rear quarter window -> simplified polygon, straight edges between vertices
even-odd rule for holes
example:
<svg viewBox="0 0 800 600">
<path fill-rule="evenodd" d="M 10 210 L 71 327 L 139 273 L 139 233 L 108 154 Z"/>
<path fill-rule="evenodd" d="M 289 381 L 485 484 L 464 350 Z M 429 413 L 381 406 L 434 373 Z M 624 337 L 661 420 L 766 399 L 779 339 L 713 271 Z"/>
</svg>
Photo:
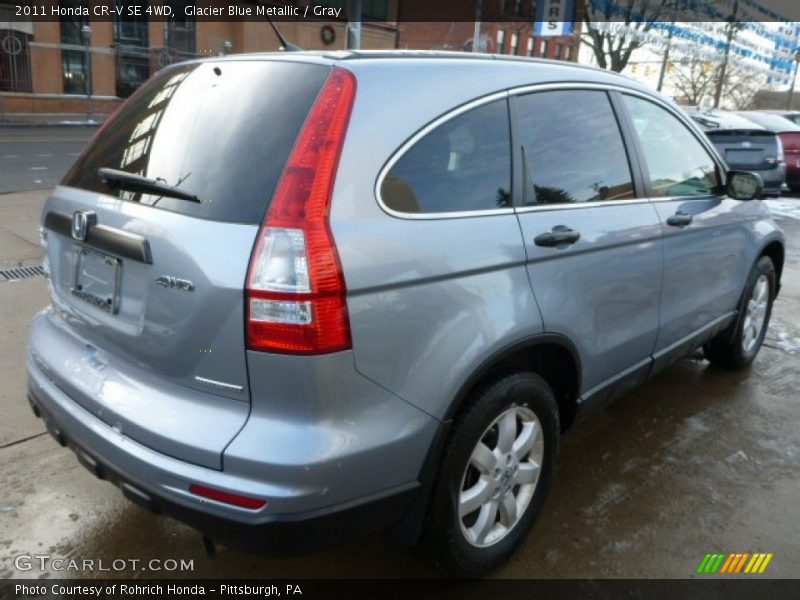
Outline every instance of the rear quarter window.
<svg viewBox="0 0 800 600">
<path fill-rule="evenodd" d="M 182 65 L 162 71 L 130 98 L 95 139 L 62 181 L 62 185 L 98 192 L 196 217 L 229 222 L 258 223 L 262 221 L 270 199 L 306 116 L 331 68 L 325 66 L 273 61 L 218 61 Z M 165 182 L 200 198 L 201 204 L 136 192 L 111 190 L 99 177 L 98 170 L 104 167 L 121 170 Z"/>
<path fill-rule="evenodd" d="M 453 117 L 429 132 L 408 149 L 390 168 L 381 185 L 381 198 L 388 209 L 407 214 L 431 214 L 492 210 L 511 207 L 511 165 L 509 120 L 507 104 L 504 99 L 491 102 Z"/>
</svg>

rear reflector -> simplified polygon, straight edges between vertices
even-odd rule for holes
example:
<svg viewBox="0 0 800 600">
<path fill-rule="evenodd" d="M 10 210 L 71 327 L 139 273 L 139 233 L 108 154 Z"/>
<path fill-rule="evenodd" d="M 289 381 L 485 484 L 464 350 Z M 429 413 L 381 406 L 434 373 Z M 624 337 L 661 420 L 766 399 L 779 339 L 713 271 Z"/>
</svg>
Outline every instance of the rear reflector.
<svg viewBox="0 0 800 600">
<path fill-rule="evenodd" d="M 265 500 L 241 496 L 195 484 L 191 484 L 189 489 L 190 493 L 223 503 L 254 510 L 262 508 L 268 503 Z"/>
<path fill-rule="evenodd" d="M 250 264 L 247 282 L 247 347 L 252 350 L 291 354 L 319 354 L 339 351 L 352 347 L 345 295 L 345 283 L 328 220 L 331 197 L 340 155 L 356 91 L 356 80 L 351 72 L 335 67 L 325 83 L 307 117 L 278 184 L 264 223 L 259 232 Z"/>
</svg>

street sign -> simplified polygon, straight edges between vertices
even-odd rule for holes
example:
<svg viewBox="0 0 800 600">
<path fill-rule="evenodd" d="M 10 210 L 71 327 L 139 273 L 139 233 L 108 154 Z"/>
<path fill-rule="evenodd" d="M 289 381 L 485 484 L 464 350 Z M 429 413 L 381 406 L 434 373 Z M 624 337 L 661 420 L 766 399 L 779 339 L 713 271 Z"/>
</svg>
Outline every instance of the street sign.
<svg viewBox="0 0 800 600">
<path fill-rule="evenodd" d="M 536 9 L 533 35 L 538 37 L 551 36 L 567 36 L 572 34 L 574 26 L 575 10 L 575 0 L 542 0 L 536 3 Z"/>
</svg>

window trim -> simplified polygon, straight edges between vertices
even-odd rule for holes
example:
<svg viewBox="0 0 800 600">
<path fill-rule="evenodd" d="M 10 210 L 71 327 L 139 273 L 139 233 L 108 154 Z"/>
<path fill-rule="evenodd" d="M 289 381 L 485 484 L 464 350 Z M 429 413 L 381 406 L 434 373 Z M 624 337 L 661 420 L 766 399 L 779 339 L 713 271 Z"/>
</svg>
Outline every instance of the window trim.
<svg viewBox="0 0 800 600">
<path fill-rule="evenodd" d="M 571 88 L 567 89 L 559 88 L 516 93 L 510 95 L 510 103 L 512 126 L 512 140 L 514 156 L 522 163 L 521 151 L 523 144 L 520 139 L 519 114 L 518 100 L 534 94 L 567 91 L 584 91 L 597 92 L 604 95 L 613 116 L 622 144 L 632 187 L 633 194 L 632 198 L 614 200 L 602 200 L 586 202 L 569 202 L 549 204 L 531 205 L 522 204 L 527 194 L 526 190 L 522 187 L 526 184 L 522 166 L 516 174 L 515 181 L 519 181 L 520 185 L 515 191 L 514 197 L 521 200 L 514 204 L 519 212 L 526 212 L 532 208 L 550 208 L 554 210 L 570 206 L 584 208 L 600 204 L 610 206 L 618 204 L 632 204 L 646 198 L 645 192 L 646 188 L 645 182 L 641 176 L 641 167 L 636 147 L 630 143 L 626 134 L 626 126 L 625 117 L 620 112 L 625 108 L 619 106 L 615 100 L 613 91 L 606 89 L 585 89 Z"/>
<path fill-rule="evenodd" d="M 509 92 L 505 90 L 490 94 L 466 103 L 444 114 L 430 122 L 405 141 L 381 169 L 377 178 L 374 190 L 380 208 L 389 215 L 397 218 L 413 220 L 425 220 L 474 217 L 510 214 L 514 213 L 513 198 L 514 183 L 512 175 L 514 171 L 513 148 L 509 146 L 509 156 L 511 160 L 511 168 L 509 174 L 511 180 L 512 200 L 512 206 L 503 208 L 481 210 L 426 213 L 407 213 L 395 210 L 389 207 L 384 201 L 381 194 L 381 189 L 385 178 L 397 162 L 418 142 L 429 133 L 440 126 L 471 110 L 498 100 L 508 100 Z"/>
<path fill-rule="evenodd" d="M 660 108 L 665 108 L 661 103 L 657 103 L 644 96 L 635 96 L 626 92 L 616 92 L 618 104 L 625 115 L 625 123 L 626 133 L 640 158 L 639 159 L 645 195 L 653 201 L 659 201 L 686 200 L 690 199 L 699 200 L 714 198 L 725 195 L 724 191 L 709 194 L 684 196 L 660 196 L 655 194 L 650 175 L 650 171 L 646 156 L 628 108 L 625 102 L 624 95 L 628 95 L 650 103 Z M 692 122 L 690 127 L 686 127 L 690 134 L 696 139 L 709 155 L 714 163 L 719 184 L 719 188 L 724 189 L 726 185 L 727 166 L 721 165 L 717 159 L 717 152 L 715 146 L 710 153 L 709 148 L 695 133 L 695 126 Z M 685 120 L 681 118 L 672 111 L 666 110 L 667 113 L 678 119 L 678 121 L 686 126 Z M 707 136 L 703 136 L 707 141 Z"/>
<path fill-rule="evenodd" d="M 722 188 L 727 185 L 727 168 L 709 139 L 705 139 L 688 116 L 683 115 L 666 101 L 654 94 L 621 85 L 589 82 L 536 83 L 497 91 L 467 102 L 435 118 L 415 133 L 398 148 L 380 170 L 374 188 L 375 197 L 381 210 L 392 217 L 407 220 L 430 220 L 492 216 L 543 211 L 583 209 L 608 206 L 634 205 L 648 203 L 700 200 L 717 197 L 721 195 L 701 196 L 651 197 L 646 195 L 651 191 L 647 179 L 641 179 L 644 194 L 633 199 L 518 207 L 518 161 L 514 152 L 516 136 L 513 114 L 513 97 L 539 91 L 566 90 L 601 90 L 607 92 L 617 117 L 625 146 L 631 154 L 629 158 L 632 168 L 638 163 L 640 171 L 632 173 L 635 186 L 637 177 L 644 178 L 645 163 L 637 140 L 627 126 L 630 117 L 624 104 L 618 112 L 614 92 L 624 93 L 650 101 L 666 110 L 684 124 L 711 156 L 720 172 Z M 436 213 L 405 213 L 389 208 L 381 198 L 381 187 L 386 176 L 395 163 L 418 141 L 432 130 L 465 112 L 496 100 L 508 99 L 511 120 L 512 207 L 477 211 L 460 211 Z"/>
<path fill-rule="evenodd" d="M 687 115 L 682 114 L 678 109 L 660 97 L 650 93 L 622 85 L 587 82 L 567 82 L 563 83 L 546 83 L 521 86 L 509 90 L 509 97 L 539 91 L 571 89 L 606 90 L 612 98 L 612 104 L 616 105 L 613 97 L 615 92 L 631 95 L 653 103 L 670 113 L 688 128 L 690 132 L 711 156 L 719 170 L 722 189 L 727 185 L 727 168 L 713 145 L 698 129 Z M 582 209 L 607 206 L 683 201 L 705 200 L 726 195 L 724 193 L 710 196 L 683 196 L 663 197 L 647 196 L 652 191 L 649 185 L 649 177 L 645 177 L 644 170 L 646 166 L 640 146 L 634 132 L 630 131 L 627 125 L 630 118 L 627 107 L 621 105 L 616 117 L 621 121 L 622 135 L 640 167 L 644 195 L 633 199 L 537 206 L 518 207 L 514 210 L 519 213 L 542 211 Z"/>
</svg>

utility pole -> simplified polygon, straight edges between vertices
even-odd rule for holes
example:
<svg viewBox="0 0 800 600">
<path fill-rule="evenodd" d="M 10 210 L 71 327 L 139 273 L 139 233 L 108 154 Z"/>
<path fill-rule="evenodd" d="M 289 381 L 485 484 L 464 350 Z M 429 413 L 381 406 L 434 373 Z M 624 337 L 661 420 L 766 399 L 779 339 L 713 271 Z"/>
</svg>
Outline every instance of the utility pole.
<svg viewBox="0 0 800 600">
<path fill-rule="evenodd" d="M 361 48 L 361 24 L 362 5 L 361 0 L 347 0 L 347 9 L 348 21 L 346 29 L 346 49 L 357 50 Z"/>
<path fill-rule="evenodd" d="M 81 27 L 81 34 L 85 49 L 85 60 L 84 83 L 87 100 L 86 108 L 87 112 L 86 119 L 89 123 L 92 119 L 92 66 L 91 43 L 92 27 L 87 23 Z"/>
<path fill-rule="evenodd" d="M 786 110 L 792 110 L 792 105 L 796 82 L 797 79 L 798 69 L 800 66 L 800 49 L 798 49 L 795 54 L 795 66 L 794 70 L 790 89 L 788 94 Z"/>
<path fill-rule="evenodd" d="M 673 31 L 673 29 L 676 21 L 672 20 L 667 38 L 667 41 L 660 72 L 657 87 L 657 91 L 661 93 L 664 80 L 669 61 Z"/>
<path fill-rule="evenodd" d="M 737 16 L 739 4 L 739 0 L 735 0 L 732 13 L 729 19 L 727 38 L 723 60 L 720 70 L 714 98 L 714 109 L 719 108 L 727 69 L 731 46 L 733 38 L 737 29 Z"/>
<path fill-rule="evenodd" d="M 480 52 L 481 21 L 482 15 L 482 0 L 476 0 L 476 13 L 474 27 L 473 39 L 472 52 L 475 53 Z"/>
</svg>

